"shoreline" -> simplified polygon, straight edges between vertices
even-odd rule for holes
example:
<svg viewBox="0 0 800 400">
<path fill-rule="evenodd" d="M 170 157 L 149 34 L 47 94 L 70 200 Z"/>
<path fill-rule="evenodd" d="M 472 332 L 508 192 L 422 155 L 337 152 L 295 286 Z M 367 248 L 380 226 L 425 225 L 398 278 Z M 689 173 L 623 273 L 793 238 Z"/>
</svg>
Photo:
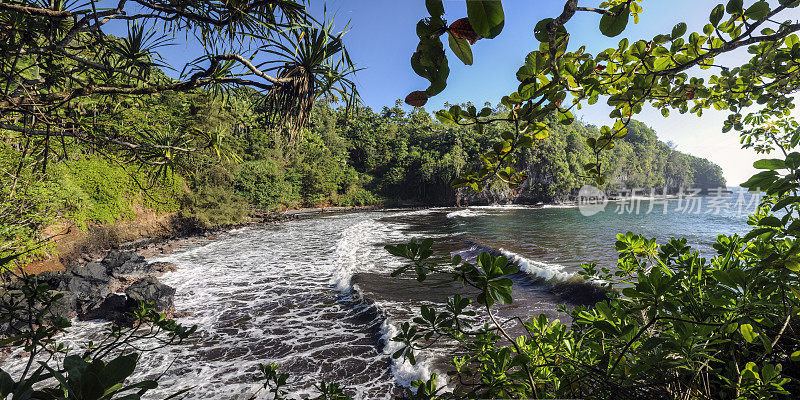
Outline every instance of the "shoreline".
<svg viewBox="0 0 800 400">
<path fill-rule="evenodd" d="M 404 209 L 416 210 L 441 207 L 449 209 L 464 210 L 473 207 L 523 207 L 533 209 L 543 209 L 555 207 L 578 207 L 578 201 L 573 200 L 533 203 L 502 203 L 461 205 L 453 204 L 408 204 L 365 206 L 332 206 L 293 208 L 270 212 L 258 210 L 245 222 L 241 224 L 205 230 L 185 231 L 165 231 L 163 236 L 148 234 L 142 235 L 137 239 L 100 247 L 86 251 L 82 251 L 65 265 L 61 261 L 60 256 L 50 256 L 31 262 L 22 268 L 33 274 L 49 271 L 62 271 L 72 264 L 84 265 L 101 259 L 114 250 L 133 251 L 147 258 L 172 253 L 178 249 L 195 244 L 203 244 L 216 240 L 218 236 L 236 229 L 269 225 L 307 218 L 311 218 L 327 214 Z M 657 200 L 674 199 L 674 195 L 656 196 Z M 621 199 L 610 195 L 608 201 L 630 200 L 627 198 Z M 111 224 L 101 224 L 97 227 L 104 227 Z"/>
<path fill-rule="evenodd" d="M 292 209 L 258 215 L 250 221 L 237 225 L 223 227 L 181 235 L 162 238 L 143 238 L 130 242 L 122 243 L 116 248 L 104 249 L 105 253 L 115 250 L 131 251 L 141 255 L 146 258 L 151 258 L 159 255 L 170 254 L 177 250 L 190 245 L 202 245 L 217 240 L 219 236 L 237 229 L 273 225 L 306 218 L 310 218 L 326 214 L 381 210 L 390 209 L 386 207 L 370 206 L 354 207 L 316 207 Z"/>
</svg>

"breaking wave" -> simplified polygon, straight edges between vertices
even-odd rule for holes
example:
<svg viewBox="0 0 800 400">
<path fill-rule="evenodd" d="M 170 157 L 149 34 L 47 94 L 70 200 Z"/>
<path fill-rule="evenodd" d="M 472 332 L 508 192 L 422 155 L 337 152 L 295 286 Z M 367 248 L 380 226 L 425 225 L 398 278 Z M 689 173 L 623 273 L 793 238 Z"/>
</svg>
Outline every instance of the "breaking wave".
<svg viewBox="0 0 800 400">
<path fill-rule="evenodd" d="M 499 253 L 508 258 L 510 262 L 518 266 L 520 270 L 532 276 L 550 281 L 554 280 L 564 282 L 574 277 L 574 273 L 570 273 L 565 271 L 563 266 L 556 264 L 533 260 L 508 250 L 500 248 Z"/>
</svg>

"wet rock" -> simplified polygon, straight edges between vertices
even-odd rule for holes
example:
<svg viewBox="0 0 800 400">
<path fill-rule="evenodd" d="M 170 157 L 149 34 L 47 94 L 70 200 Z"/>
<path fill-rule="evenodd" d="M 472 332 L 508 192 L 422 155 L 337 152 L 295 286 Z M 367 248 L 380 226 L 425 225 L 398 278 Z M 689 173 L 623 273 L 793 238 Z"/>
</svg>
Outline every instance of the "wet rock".
<svg viewBox="0 0 800 400">
<path fill-rule="evenodd" d="M 177 266 L 174 264 L 166 262 L 157 262 L 149 264 L 149 267 L 156 273 L 161 274 L 169 272 L 173 272 L 177 270 Z"/>
<path fill-rule="evenodd" d="M 157 311 L 171 314 L 174 310 L 174 299 L 175 289 L 158 281 L 156 277 L 148 276 L 134 283 L 127 288 L 125 292 L 129 299 L 135 301 L 144 301 L 150 303 L 154 303 Z"/>
<path fill-rule="evenodd" d="M 112 291 L 110 279 L 101 280 L 83 276 L 75 275 L 70 278 L 66 286 L 67 289 L 77 296 L 78 300 L 90 300 L 96 298 L 103 298 L 109 295 Z"/>
<path fill-rule="evenodd" d="M 144 257 L 130 251 L 119 251 L 115 250 L 110 252 L 101 262 L 108 269 L 109 273 L 115 269 L 122 266 L 124 264 L 130 262 L 135 264 L 140 263 L 144 263 Z"/>
<path fill-rule="evenodd" d="M 175 271 L 176 268 L 174 264 L 162 262 L 151 263 L 147 263 L 144 257 L 132 252 L 124 251 L 113 251 L 105 258 L 100 262 L 105 266 L 107 274 L 120 281 L 120 286 L 116 289 L 122 289 L 129 284 L 151 275 L 160 275 L 167 272 Z"/>
<path fill-rule="evenodd" d="M 141 255 L 128 251 L 112 251 L 101 262 L 90 262 L 85 265 L 72 264 L 63 272 L 43 272 L 36 277 L 40 283 L 45 283 L 52 289 L 50 293 L 59 294 L 61 298 L 47 310 L 46 318 L 62 317 L 68 319 L 76 317 L 82 320 L 93 319 L 104 319 L 127 325 L 133 322 L 130 316 L 132 311 L 138 306 L 137 301 L 143 301 L 154 304 L 157 311 L 171 315 L 174 310 L 174 299 L 175 289 L 161 282 L 153 276 L 176 270 L 176 265 L 163 262 L 147 263 Z M 0 295 L 7 301 L 17 297 L 22 298 L 22 281 L 10 280 L 2 284 Z M 7 329 L 11 326 L 0 324 L 0 330 Z"/>
<path fill-rule="evenodd" d="M 67 278 L 64 273 L 60 272 L 45 271 L 37 275 L 36 277 L 39 282 L 47 284 L 51 289 L 59 291 L 65 291 L 67 288 Z"/>
<path fill-rule="evenodd" d="M 84 266 L 73 266 L 69 272 L 76 276 L 84 278 L 88 280 L 95 281 L 108 281 L 111 279 L 110 275 L 106 272 L 106 267 L 100 263 L 89 263 Z"/>
<path fill-rule="evenodd" d="M 77 316 L 76 308 L 77 304 L 77 298 L 73 293 L 66 291 L 53 291 L 53 295 L 61 295 L 59 299 L 50 307 L 49 312 L 50 317 L 54 318 L 56 317 L 60 317 L 64 319 L 69 320 Z"/>
<path fill-rule="evenodd" d="M 107 274 L 124 282 L 133 282 L 155 272 L 149 266 L 143 257 L 135 253 L 127 251 L 111 251 L 101 262 L 105 267 Z"/>
<path fill-rule="evenodd" d="M 130 313 L 132 310 L 130 301 L 126 295 L 113 293 L 108 296 L 95 308 L 89 310 L 84 314 L 80 316 L 80 319 L 85 320 L 102 319 L 114 322 L 121 325 L 129 325 L 132 323 Z"/>
</svg>

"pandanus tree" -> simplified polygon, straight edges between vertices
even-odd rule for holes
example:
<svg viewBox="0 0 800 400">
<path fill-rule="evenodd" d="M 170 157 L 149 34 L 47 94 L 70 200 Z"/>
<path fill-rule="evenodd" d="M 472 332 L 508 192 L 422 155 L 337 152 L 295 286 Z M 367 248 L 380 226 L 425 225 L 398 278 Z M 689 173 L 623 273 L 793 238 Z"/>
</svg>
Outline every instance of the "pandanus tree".
<svg viewBox="0 0 800 400">
<path fill-rule="evenodd" d="M 0 0 L 0 131 L 14 158 L 0 180 L 0 220 L 12 225 L 33 206 L 17 198 L 26 181 L 41 179 L 51 165 L 91 152 L 104 156 L 115 163 L 128 164 L 152 173 L 152 183 L 169 176 L 177 169 L 192 175 L 197 169 L 199 153 L 206 152 L 221 162 L 235 158 L 225 140 L 232 133 L 213 127 L 172 126 L 163 122 L 128 124 L 123 114 L 169 93 L 210 94 L 220 101 L 245 105 L 251 115 L 254 110 L 278 132 L 290 132 L 292 137 L 303 130 L 311 104 L 317 96 L 335 95 L 352 102 L 357 98 L 354 84 L 346 78 L 356 70 L 343 45 L 343 33 L 333 33 L 333 20 L 317 23 L 306 8 L 305 0 L 113 0 Z"/>
<path fill-rule="evenodd" d="M 334 61 L 337 55 L 346 54 L 341 34 L 331 35 L 333 23 L 317 25 L 306 9 L 304 0 L 223 0 L 201 1 L 175 0 L 121 0 L 110 2 L 95 0 L 58 1 L 36 0 L 2 0 L 0 4 L 0 120 L 0 126 L 6 138 L 16 138 L 23 159 L 44 169 L 50 161 L 68 157 L 70 145 L 84 145 L 106 153 L 111 152 L 145 165 L 172 168 L 198 150 L 216 146 L 220 137 L 193 131 L 177 131 L 169 127 L 156 134 L 130 130 L 116 124 L 115 115 L 124 105 L 131 105 L 143 96 L 171 92 L 206 91 L 221 95 L 246 93 L 254 101 L 264 101 L 275 106 L 261 109 L 277 113 L 266 118 L 293 132 L 300 131 L 307 120 L 308 109 L 317 95 L 334 91 L 347 99 L 355 99 L 355 86 L 343 77 L 356 70 L 348 56 Z M 165 57 L 167 48 L 172 53 L 180 46 L 202 50 L 202 55 L 181 65 L 172 62 L 174 57 Z M 281 67 L 261 70 L 263 66 L 276 61 L 276 55 L 281 61 Z"/>
<path fill-rule="evenodd" d="M 303 129 L 307 124 L 315 100 L 321 96 L 327 99 L 343 99 L 349 108 L 357 99 L 357 91 L 355 83 L 347 77 L 357 71 L 343 43 L 343 37 L 346 31 L 334 32 L 333 19 L 327 20 L 310 25 L 278 33 L 270 48 L 264 50 L 278 58 L 265 62 L 265 71 L 275 71 L 276 76 L 287 83 L 274 87 L 263 99 L 267 124 L 278 132 L 285 131 L 289 140 L 289 145 L 296 144 Z"/>
</svg>

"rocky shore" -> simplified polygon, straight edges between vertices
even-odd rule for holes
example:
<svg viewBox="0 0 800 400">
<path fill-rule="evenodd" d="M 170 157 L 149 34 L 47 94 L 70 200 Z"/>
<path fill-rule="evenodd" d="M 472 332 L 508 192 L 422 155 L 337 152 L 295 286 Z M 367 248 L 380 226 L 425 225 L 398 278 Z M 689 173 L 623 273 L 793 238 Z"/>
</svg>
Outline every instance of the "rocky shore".
<svg viewBox="0 0 800 400">
<path fill-rule="evenodd" d="M 156 311 L 172 316 L 174 312 L 174 299 L 175 289 L 160 282 L 158 276 L 176 269 L 173 264 L 160 262 L 148 263 L 143 256 L 130 251 L 114 250 L 98 262 L 90 262 L 84 265 L 73 264 L 64 271 L 56 272 L 44 272 L 36 276 L 39 282 L 47 284 L 54 293 L 62 296 L 58 301 L 58 306 L 50 309 L 52 315 L 69 319 L 76 318 L 83 320 L 104 319 L 123 325 L 132 324 L 131 313 L 140 301 L 154 304 Z M 4 285 L 3 293 L 13 296 L 15 292 L 22 290 L 20 280 L 11 280 Z"/>
<path fill-rule="evenodd" d="M 177 268 L 174 264 L 160 262 L 148 263 L 145 258 L 171 253 L 180 248 L 205 244 L 216 239 L 219 235 L 237 227 L 229 227 L 221 230 L 200 232 L 194 235 L 166 237 L 145 237 L 118 245 L 113 249 L 97 249 L 83 254 L 62 264 L 68 264 L 58 270 L 26 271 L 36 275 L 40 283 L 47 283 L 53 294 L 61 295 L 57 306 L 50 309 L 51 317 L 61 317 L 66 319 L 91 320 L 103 319 L 124 325 L 132 324 L 131 313 L 137 306 L 137 302 L 142 301 L 154 304 L 157 311 L 171 317 L 175 314 L 174 301 L 175 289 L 159 281 L 158 277 Z M 333 212 L 360 211 L 375 207 L 327 207 L 292 210 L 260 216 L 244 226 L 278 223 Z M 20 281 L 12 279 L 0 285 L 0 294 L 10 296 L 21 293 L 22 285 Z"/>
</svg>

